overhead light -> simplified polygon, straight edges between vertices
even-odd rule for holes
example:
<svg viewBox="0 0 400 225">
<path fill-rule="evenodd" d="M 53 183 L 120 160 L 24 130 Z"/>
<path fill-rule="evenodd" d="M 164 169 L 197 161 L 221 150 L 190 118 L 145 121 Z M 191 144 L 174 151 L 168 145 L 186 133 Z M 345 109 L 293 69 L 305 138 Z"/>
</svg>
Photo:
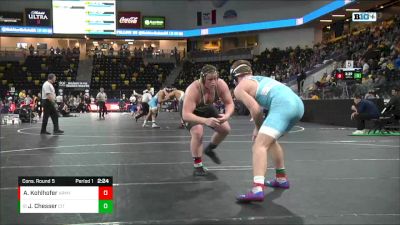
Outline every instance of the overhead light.
<svg viewBox="0 0 400 225">
<path fill-rule="evenodd" d="M 329 26 L 325 27 L 329 30 L 331 29 L 331 26 Z"/>
<path fill-rule="evenodd" d="M 97 41 L 93 41 L 93 44 L 98 44 L 98 42 Z"/>
<path fill-rule="evenodd" d="M 111 42 L 111 45 L 115 44 L 113 43 L 115 42 Z"/>
<path fill-rule="evenodd" d="M 382 5 L 379 7 L 382 9 L 385 7 Z"/>
<path fill-rule="evenodd" d="M 125 39 L 126 42 L 133 42 L 135 40 L 133 39 Z"/>
<path fill-rule="evenodd" d="M 345 17 L 345 15 L 343 14 L 332 14 L 332 17 Z"/>
<path fill-rule="evenodd" d="M 350 20 L 348 19 L 344 20 L 347 22 Z"/>
<path fill-rule="evenodd" d="M 128 42 L 129 45 L 133 45 L 133 42 Z"/>
<path fill-rule="evenodd" d="M 358 9 L 353 9 L 350 8 L 346 9 L 346 11 L 351 12 L 357 12 L 360 10 Z"/>
<path fill-rule="evenodd" d="M 321 20 L 319 21 L 321 22 L 332 22 L 332 20 L 323 19 Z"/>
</svg>

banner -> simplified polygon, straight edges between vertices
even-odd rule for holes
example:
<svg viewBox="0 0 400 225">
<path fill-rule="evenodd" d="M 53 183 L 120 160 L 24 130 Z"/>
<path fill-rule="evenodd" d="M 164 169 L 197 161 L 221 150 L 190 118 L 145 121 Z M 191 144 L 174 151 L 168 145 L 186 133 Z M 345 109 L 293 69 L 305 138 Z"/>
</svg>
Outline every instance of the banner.
<svg viewBox="0 0 400 225">
<path fill-rule="evenodd" d="M 58 82 L 58 86 L 63 88 L 90 88 L 90 86 L 88 82 Z"/>
<path fill-rule="evenodd" d="M 141 16 L 140 12 L 118 12 L 117 17 L 117 28 L 128 28 L 139 29 L 141 24 Z"/>
<path fill-rule="evenodd" d="M 40 9 L 26 8 L 25 11 L 26 25 L 29 26 L 44 26 L 49 27 L 51 24 L 50 20 L 51 22 L 50 10 L 48 9 Z"/>
<path fill-rule="evenodd" d="M 154 29 L 164 29 L 165 27 L 165 17 L 157 16 L 143 16 L 142 26 L 143 28 Z"/>
<path fill-rule="evenodd" d="M 24 25 L 23 24 L 23 13 L 21 12 L 6 12 L 2 11 L 1 13 L 0 11 L 0 25 L 20 26 Z"/>
<path fill-rule="evenodd" d="M 9 34 L 53 34 L 52 29 L 51 27 L 35 27 L 17 26 L 0 26 L 0 33 Z"/>
<path fill-rule="evenodd" d="M 216 10 L 212 10 L 211 12 L 197 12 L 197 26 L 201 26 L 205 25 L 216 24 Z"/>
</svg>

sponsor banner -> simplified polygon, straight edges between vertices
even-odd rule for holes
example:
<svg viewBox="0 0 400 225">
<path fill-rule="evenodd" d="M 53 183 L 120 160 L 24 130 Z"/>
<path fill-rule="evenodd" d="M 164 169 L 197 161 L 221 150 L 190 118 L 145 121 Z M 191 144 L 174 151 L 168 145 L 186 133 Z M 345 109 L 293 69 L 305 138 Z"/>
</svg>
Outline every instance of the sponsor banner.
<svg viewBox="0 0 400 225">
<path fill-rule="evenodd" d="M 128 28 L 139 29 L 141 26 L 141 16 L 140 12 L 118 12 L 117 15 L 117 28 Z"/>
<path fill-rule="evenodd" d="M 0 25 L 20 26 L 24 25 L 23 24 L 23 13 L 21 12 L 9 12 L 1 11 L 0 14 Z"/>
<path fill-rule="evenodd" d="M 124 29 L 117 29 L 117 36 L 136 36 L 155 37 L 186 37 L 185 31 L 181 30 L 142 30 Z"/>
<path fill-rule="evenodd" d="M 42 9 L 30 8 L 26 8 L 25 11 L 26 25 L 29 26 L 44 26 L 46 27 L 51 26 L 51 22 L 50 10 L 48 9 Z M 65 18 L 66 20 L 68 19 L 66 18 Z"/>
<path fill-rule="evenodd" d="M 148 29 L 164 29 L 165 27 L 165 17 L 157 16 L 143 16 L 142 21 L 142 27 Z"/>
<path fill-rule="evenodd" d="M 0 26 L 0 33 L 9 34 L 52 34 L 53 32 L 51 27 L 34 27 L 16 26 Z"/>
</svg>

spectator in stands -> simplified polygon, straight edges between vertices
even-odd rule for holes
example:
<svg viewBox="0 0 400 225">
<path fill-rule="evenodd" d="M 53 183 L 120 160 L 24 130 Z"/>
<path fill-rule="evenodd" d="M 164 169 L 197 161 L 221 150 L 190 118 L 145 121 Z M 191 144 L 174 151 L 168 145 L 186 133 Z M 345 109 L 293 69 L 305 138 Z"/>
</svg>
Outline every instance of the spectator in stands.
<svg viewBox="0 0 400 225">
<path fill-rule="evenodd" d="M 194 162 L 194 176 L 205 176 L 207 173 L 202 163 L 203 144 L 202 142 L 204 133 L 203 128 L 203 124 L 213 128 L 214 132 L 210 142 L 204 150 L 204 153 L 212 159 L 215 163 L 220 164 L 221 162 L 214 150 L 225 138 L 230 133 L 230 127 L 228 120 L 233 113 L 234 109 L 233 101 L 227 84 L 223 80 L 218 78 L 218 71 L 216 67 L 211 65 L 206 65 L 202 67 L 199 80 L 195 80 L 186 90 L 183 104 L 182 117 L 183 120 L 186 124 L 186 128 L 190 131 L 191 137 L 191 151 Z M 225 114 L 220 114 L 213 104 L 218 98 L 221 98 L 225 106 Z"/>
<path fill-rule="evenodd" d="M 253 187 L 251 191 L 237 197 L 238 202 L 247 203 L 254 201 L 263 201 L 265 185 L 276 188 L 289 188 L 289 182 L 287 178 L 284 166 L 283 150 L 277 140 L 285 133 L 288 132 L 303 115 L 304 111 L 304 106 L 302 100 L 287 86 L 268 77 L 254 76 L 249 62 L 245 60 L 237 60 L 231 67 L 231 74 L 237 85 L 234 91 L 235 97 L 244 104 L 250 112 L 255 124 L 253 135 Z M 276 171 L 276 178 L 272 180 L 265 182 L 265 176 L 267 169 L 267 156 L 269 150 L 274 156 Z M 263 108 L 269 109 L 268 116 L 264 119 Z"/>
<path fill-rule="evenodd" d="M 3 111 L 5 103 L 4 102 L 2 98 L 0 98 L 0 113 L 6 113 Z"/>
<path fill-rule="evenodd" d="M 44 109 L 43 122 L 42 120 L 41 134 L 50 134 L 50 133 L 46 131 L 47 124 L 48 122 L 48 118 L 51 117 L 53 124 L 53 130 L 54 128 L 53 134 L 62 134 L 65 132 L 59 129 L 58 118 L 57 109 L 55 101 L 55 90 L 53 84 L 55 83 L 56 79 L 56 78 L 55 74 L 49 74 L 48 76 L 48 80 L 43 84 L 42 89 L 42 94 L 43 98 L 42 103 Z"/>
<path fill-rule="evenodd" d="M 357 130 L 352 134 L 363 134 L 364 132 L 365 126 L 365 122 L 366 120 L 377 119 L 380 117 L 380 113 L 377 107 L 372 101 L 363 99 L 361 95 L 356 95 L 354 98 L 354 105 L 352 105 L 351 110 L 354 112 L 350 115 L 352 120 L 356 120 L 357 124 Z"/>
<path fill-rule="evenodd" d="M 368 91 L 368 92 L 364 97 L 364 99 L 375 99 L 379 98 L 374 90 L 372 90 Z"/>
<path fill-rule="evenodd" d="M 77 95 L 74 99 L 74 107 L 77 111 L 78 113 L 81 112 L 81 99 L 79 95 Z"/>
<path fill-rule="evenodd" d="M 54 55 L 54 51 L 55 51 L 53 47 L 54 46 L 51 46 L 50 51 L 50 55 L 53 56 Z"/>
<path fill-rule="evenodd" d="M 68 106 L 68 105 L 63 102 L 59 105 L 59 110 L 60 114 L 64 117 L 74 117 L 74 116 L 70 114 L 70 110 Z"/>
<path fill-rule="evenodd" d="M 24 101 L 24 100 L 26 96 L 26 91 L 25 90 L 21 90 L 18 95 L 19 99 L 19 101 Z"/>
<path fill-rule="evenodd" d="M 76 109 L 75 105 L 74 107 L 75 103 L 75 97 L 72 95 L 70 95 L 68 101 L 68 105 L 70 109 Z"/>
<path fill-rule="evenodd" d="M 114 55 L 114 48 L 111 46 L 109 49 L 109 55 L 112 56 Z"/>
<path fill-rule="evenodd" d="M 62 95 L 58 95 L 57 97 L 56 95 L 56 102 L 57 104 L 61 104 L 63 101 L 63 96 Z"/>
<path fill-rule="evenodd" d="M 89 112 L 89 107 L 91 103 L 91 97 L 90 99 L 89 94 L 85 94 L 84 97 L 84 109 L 83 107 L 84 112 Z"/>
<path fill-rule="evenodd" d="M 302 91 L 301 91 L 303 88 L 304 81 L 306 78 L 306 74 L 304 70 L 300 71 L 302 72 L 297 73 L 297 80 L 298 94 L 300 95 Z"/>
<path fill-rule="evenodd" d="M 84 113 L 86 111 L 85 106 L 85 98 L 83 94 L 84 93 L 80 93 L 78 97 L 77 96 L 77 100 L 79 97 L 79 104 L 77 108 L 79 110 L 76 110 L 80 113 Z"/>
<path fill-rule="evenodd" d="M 400 120 L 400 87 L 396 87 L 398 88 L 392 90 L 392 96 L 389 102 L 387 103 L 386 108 L 388 112 L 392 113 L 395 117 L 396 120 Z"/>
<path fill-rule="evenodd" d="M 119 100 L 119 104 L 118 102 L 120 112 L 124 112 L 125 110 L 126 101 L 125 103 L 126 100 L 125 95 L 126 94 L 122 94 L 122 96 Z"/>
<path fill-rule="evenodd" d="M 69 56 L 73 55 L 72 54 L 72 52 L 70 48 L 68 46 L 67 48 L 66 55 Z"/>
<path fill-rule="evenodd" d="M 104 120 L 105 118 L 104 114 L 105 114 L 107 109 L 106 108 L 105 104 L 107 100 L 107 96 L 105 92 L 104 93 L 104 88 L 101 87 L 99 92 L 96 97 L 98 107 L 99 115 L 99 119 L 103 118 Z"/>
<path fill-rule="evenodd" d="M 320 98 L 314 90 L 312 93 L 311 91 L 311 95 L 310 99 L 313 100 L 320 100 Z"/>
<path fill-rule="evenodd" d="M 58 46 L 55 51 L 58 56 L 61 52 L 60 48 Z"/>
<path fill-rule="evenodd" d="M 31 57 L 34 53 L 34 48 L 32 44 L 29 46 L 29 50 Z"/>
<path fill-rule="evenodd" d="M 33 101 L 29 94 L 25 97 L 24 102 L 24 104 L 29 106 Z"/>
<path fill-rule="evenodd" d="M 395 66 L 396 70 L 400 70 L 400 54 L 398 54 L 396 59 L 395 62 Z"/>
</svg>

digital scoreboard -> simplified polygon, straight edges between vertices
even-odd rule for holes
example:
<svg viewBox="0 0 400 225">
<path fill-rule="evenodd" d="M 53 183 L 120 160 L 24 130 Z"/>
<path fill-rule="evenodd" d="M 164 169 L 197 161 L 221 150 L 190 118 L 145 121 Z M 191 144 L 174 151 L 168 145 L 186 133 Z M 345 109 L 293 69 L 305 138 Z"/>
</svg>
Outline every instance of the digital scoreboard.
<svg viewBox="0 0 400 225">
<path fill-rule="evenodd" d="M 93 1 L 85 0 L 53 0 L 52 4 L 53 8 L 53 32 L 61 34 L 103 34 L 112 35 L 116 34 L 116 5 L 115 0 L 91 0 Z"/>
<path fill-rule="evenodd" d="M 113 213 L 113 182 L 112 177 L 18 177 L 18 207 L 19 213 Z"/>
<path fill-rule="evenodd" d="M 361 68 L 339 68 L 336 73 L 335 75 L 336 79 L 341 80 L 360 80 L 364 77 L 363 76 Z"/>
</svg>

